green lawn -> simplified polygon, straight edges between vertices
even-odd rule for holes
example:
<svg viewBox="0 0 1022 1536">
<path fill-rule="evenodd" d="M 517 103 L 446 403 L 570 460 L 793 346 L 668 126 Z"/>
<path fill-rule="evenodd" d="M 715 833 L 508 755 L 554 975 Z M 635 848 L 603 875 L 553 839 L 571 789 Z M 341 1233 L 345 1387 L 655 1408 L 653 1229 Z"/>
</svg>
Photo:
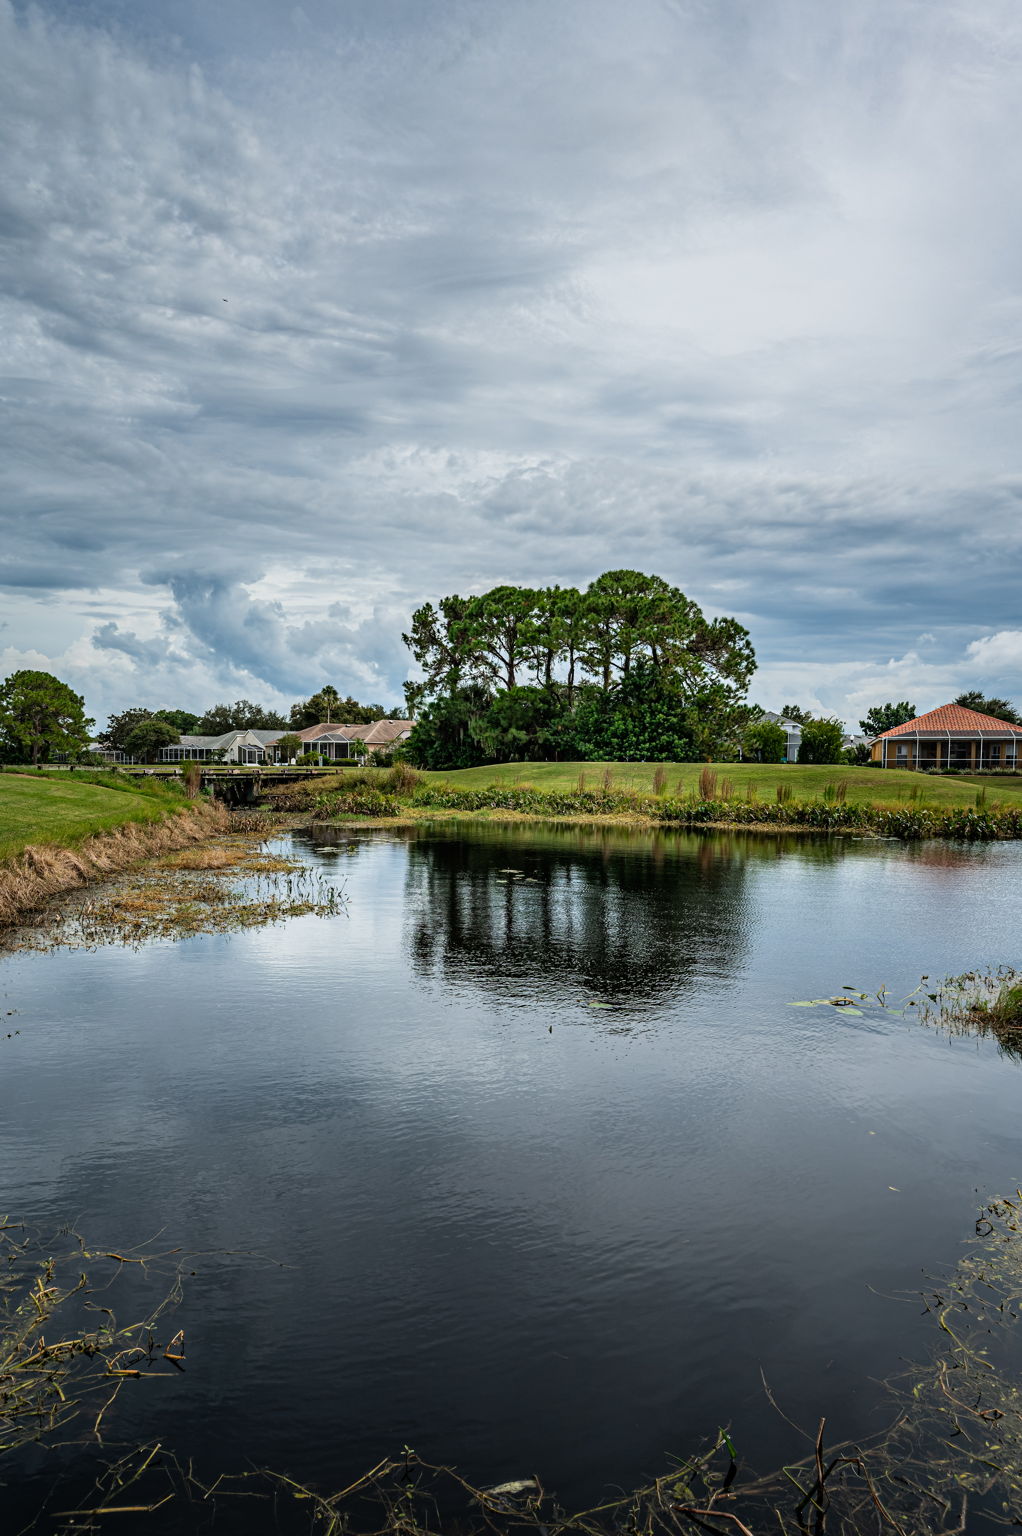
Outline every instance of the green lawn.
<svg viewBox="0 0 1022 1536">
<path fill-rule="evenodd" d="M 773 799 L 777 784 L 791 785 L 793 799 L 817 799 L 827 784 L 846 782 L 848 801 L 905 802 L 917 787 L 924 803 L 935 805 L 974 804 L 978 789 L 986 789 L 987 804 L 1019 805 L 1022 794 L 1022 778 L 987 778 L 972 782 L 903 770 L 825 766 L 738 764 L 710 764 L 719 784 L 729 778 L 740 797 L 751 782 L 761 799 Z M 432 780 L 443 780 L 458 788 L 479 789 L 494 784 L 523 784 L 541 790 L 562 791 L 577 788 L 581 774 L 589 790 L 601 788 L 606 770 L 610 771 L 612 788 L 652 793 L 654 772 L 662 766 L 667 776 L 666 793 L 671 797 L 697 791 L 702 763 L 677 764 L 578 762 L 574 763 L 512 763 L 425 775 Z"/>
<path fill-rule="evenodd" d="M 137 783 L 126 784 L 124 789 L 103 782 L 104 776 L 77 773 L 22 774 L 9 770 L 0 773 L 0 860 L 9 859 L 29 845 L 47 843 L 70 847 L 93 834 L 133 822 L 156 822 L 183 803 L 178 792 L 149 782 L 141 789 Z"/>
</svg>

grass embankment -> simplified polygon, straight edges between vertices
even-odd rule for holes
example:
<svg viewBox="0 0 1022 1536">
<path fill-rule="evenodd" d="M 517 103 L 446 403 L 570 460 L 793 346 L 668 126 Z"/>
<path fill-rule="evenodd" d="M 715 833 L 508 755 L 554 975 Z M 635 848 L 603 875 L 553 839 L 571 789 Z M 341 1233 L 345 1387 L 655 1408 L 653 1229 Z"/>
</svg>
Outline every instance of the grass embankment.
<svg viewBox="0 0 1022 1536">
<path fill-rule="evenodd" d="M 850 832 L 905 839 L 941 837 L 970 840 L 1022 839 L 1022 798 L 1017 791 L 993 800 L 984 788 L 916 774 L 834 768 L 775 769 L 744 765 L 652 765 L 512 765 L 442 774 L 417 774 L 404 766 L 387 771 L 365 770 L 321 777 L 267 791 L 263 801 L 275 809 L 309 813 L 316 820 L 396 818 L 412 821 L 451 816 L 572 820 L 612 819 L 645 826 L 732 827 L 766 831 L 785 829 Z M 672 781 L 667 769 L 685 767 Z"/>
<path fill-rule="evenodd" d="M 31 845 L 46 844 L 72 848 L 88 837 L 129 824 L 146 824 L 160 821 L 171 811 L 181 810 L 187 804 L 178 787 L 153 779 L 126 780 L 110 775 L 77 772 L 59 775 L 7 771 L 0 773 L 0 861 L 8 860 Z"/>
<path fill-rule="evenodd" d="M 226 823 L 226 812 L 208 801 L 188 801 L 179 785 L 150 780 L 128 782 L 108 773 L 79 773 L 56 776 L 6 771 L 0 775 L 0 925 L 12 923 L 42 904 L 47 898 L 205 838 Z"/>
<path fill-rule="evenodd" d="M 751 790 L 764 800 L 775 800 L 778 785 L 790 790 L 792 800 L 806 800 L 821 796 L 826 785 L 845 782 L 848 802 L 898 803 L 909 799 L 915 790 L 929 804 L 973 805 L 978 791 L 986 790 L 987 800 L 1022 805 L 1022 777 L 992 775 L 973 778 L 946 777 L 905 770 L 829 766 L 752 764 L 566 762 L 562 763 L 512 763 L 421 775 L 428 782 L 442 781 L 456 788 L 476 790 L 494 785 L 526 785 L 545 792 L 564 793 L 577 790 L 582 777 L 587 790 L 600 790 L 608 773 L 611 790 L 653 795 L 655 774 L 661 769 L 666 779 L 666 795 L 680 799 L 698 792 L 700 776 L 708 765 L 721 783 L 730 780 L 739 799 Z"/>
</svg>

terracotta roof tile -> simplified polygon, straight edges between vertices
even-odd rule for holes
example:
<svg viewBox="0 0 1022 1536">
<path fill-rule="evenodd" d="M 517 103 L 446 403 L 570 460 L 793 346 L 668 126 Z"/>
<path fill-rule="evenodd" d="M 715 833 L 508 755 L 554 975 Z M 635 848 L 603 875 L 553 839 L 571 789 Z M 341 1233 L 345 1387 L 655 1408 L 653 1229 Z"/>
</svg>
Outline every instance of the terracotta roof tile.
<svg viewBox="0 0 1022 1536">
<path fill-rule="evenodd" d="M 985 734 L 1017 735 L 1022 736 L 1022 728 L 988 715 L 982 714 L 955 704 L 947 704 L 883 733 L 877 740 L 904 735 L 924 734 L 928 732 L 945 732 L 978 734 L 981 730 Z"/>
</svg>

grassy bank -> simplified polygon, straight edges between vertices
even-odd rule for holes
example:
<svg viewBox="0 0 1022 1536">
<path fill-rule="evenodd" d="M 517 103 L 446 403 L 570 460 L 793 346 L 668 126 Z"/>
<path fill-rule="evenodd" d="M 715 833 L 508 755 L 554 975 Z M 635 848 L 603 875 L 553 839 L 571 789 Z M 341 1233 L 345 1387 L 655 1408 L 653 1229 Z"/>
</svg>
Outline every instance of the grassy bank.
<svg viewBox="0 0 1022 1536">
<path fill-rule="evenodd" d="M 916 794 L 932 804 L 973 805 L 977 792 L 986 791 L 988 801 L 1022 805 L 1022 777 L 988 776 L 978 779 L 939 776 L 903 770 L 846 767 L 842 765 L 709 764 L 719 783 L 730 780 L 739 798 L 751 791 L 761 799 L 774 800 L 779 785 L 790 791 L 792 800 L 809 800 L 822 795 L 827 784 L 845 783 L 848 802 L 902 803 Z M 522 785 L 553 793 L 576 791 L 582 778 L 586 790 L 601 790 L 609 774 L 611 790 L 652 796 L 658 769 L 665 775 L 667 796 L 681 799 L 698 792 L 700 777 L 707 765 L 698 763 L 643 763 L 568 762 L 562 763 L 509 763 L 421 776 L 429 782 L 441 780 L 454 788 L 476 790 L 494 785 Z"/>
<path fill-rule="evenodd" d="M 275 809 L 308 813 L 313 819 L 334 821 L 373 818 L 429 819 L 437 816 L 526 817 L 545 819 L 612 819 L 646 826 L 729 827 L 768 831 L 787 829 L 847 832 L 904 839 L 947 838 L 972 841 L 1022 838 L 1022 800 L 1017 793 L 995 799 L 983 788 L 912 774 L 869 774 L 888 794 L 884 800 L 855 795 L 853 773 L 838 776 L 832 769 L 806 769 L 813 796 L 795 797 L 796 777 L 782 778 L 784 770 L 748 769 L 743 783 L 733 769 L 719 772 L 703 768 L 670 786 L 662 765 L 610 765 L 604 774 L 568 773 L 569 765 L 539 765 L 553 769 L 542 786 L 521 779 L 516 765 L 507 765 L 487 782 L 474 785 L 468 773 L 419 775 L 406 768 L 330 775 L 268 790 L 263 801 Z M 625 780 L 638 777 L 640 769 L 659 771 L 656 792 L 617 781 L 617 767 Z M 487 770 L 470 771 L 480 778 Z M 773 797 L 763 798 L 772 785 Z"/>
<path fill-rule="evenodd" d="M 7 771 L 0 773 L 0 862 L 8 861 L 31 845 L 45 844 L 71 849 L 92 836 L 131 824 L 151 824 L 161 821 L 168 813 L 182 810 L 188 804 L 178 786 L 153 779 L 123 779 L 111 774 L 78 772 L 59 776 Z"/>
<path fill-rule="evenodd" d="M 141 783 L 99 773 L 51 776 L 7 772 L 0 774 L 0 926 L 15 924 L 54 896 L 209 837 L 228 823 L 226 811 L 209 801 L 188 801 L 179 787 L 150 780 Z"/>
</svg>

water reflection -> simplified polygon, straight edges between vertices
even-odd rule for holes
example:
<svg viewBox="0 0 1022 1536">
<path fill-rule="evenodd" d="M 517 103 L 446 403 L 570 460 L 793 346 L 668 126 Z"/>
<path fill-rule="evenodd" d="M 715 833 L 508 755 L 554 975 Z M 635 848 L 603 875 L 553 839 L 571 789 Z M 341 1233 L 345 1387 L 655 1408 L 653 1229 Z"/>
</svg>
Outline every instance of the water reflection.
<svg viewBox="0 0 1022 1536">
<path fill-rule="evenodd" d="M 406 881 L 409 952 L 416 973 L 457 986 L 466 984 L 501 997 L 542 995 L 545 1001 L 606 1002 L 629 1007 L 656 1005 L 690 987 L 696 977 L 732 973 L 747 947 L 751 914 L 745 893 L 750 858 L 774 861 L 790 851 L 782 841 L 645 834 L 630 830 L 585 827 L 529 829 L 494 827 L 468 841 L 454 833 L 415 840 L 409 845 Z"/>
<path fill-rule="evenodd" d="M 826 1410 L 835 1436 L 869 1431 L 878 1380 L 909 1350 L 916 1316 L 886 1299 L 954 1252 L 981 1185 L 1006 1188 L 1019 1169 L 1018 1069 L 988 1041 L 947 1040 L 899 1016 L 843 1021 L 839 1011 L 789 1006 L 858 981 L 907 991 L 921 974 L 1011 958 L 1022 919 L 1022 844 L 921 857 L 898 845 L 561 827 L 478 826 L 319 832 L 295 843 L 325 880 L 343 876 L 345 914 L 143 947 L 6 956 L 0 981 L 2 1007 L 19 1010 L 0 1078 L 0 1169 L 8 1207 L 49 1228 L 76 1217 L 109 1247 L 151 1239 L 206 1256 L 185 1294 L 190 1366 L 161 1396 L 134 1396 L 130 1431 L 196 1455 L 211 1472 L 255 1462 L 333 1488 L 405 1442 L 493 1483 L 535 1468 L 569 1500 L 596 1498 L 608 1479 L 630 1483 L 726 1421 L 767 1466 L 791 1454 L 762 1395 L 760 1368 L 792 1417 L 813 1423 Z"/>
</svg>

